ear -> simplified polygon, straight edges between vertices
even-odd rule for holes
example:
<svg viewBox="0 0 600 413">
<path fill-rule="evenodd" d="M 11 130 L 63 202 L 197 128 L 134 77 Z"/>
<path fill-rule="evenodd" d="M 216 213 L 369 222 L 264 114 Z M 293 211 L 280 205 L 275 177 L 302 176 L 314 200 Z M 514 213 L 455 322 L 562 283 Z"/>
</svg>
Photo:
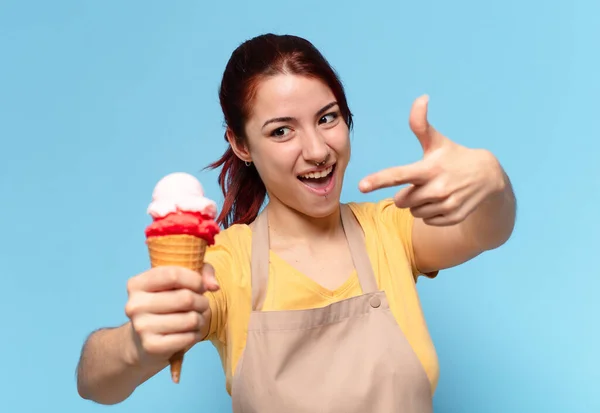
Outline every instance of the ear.
<svg viewBox="0 0 600 413">
<path fill-rule="evenodd" d="M 226 136 L 229 143 L 233 151 L 238 158 L 245 162 L 250 162 L 252 161 L 247 144 L 241 142 L 237 139 L 235 135 L 231 129 L 227 128 L 226 132 Z"/>
</svg>

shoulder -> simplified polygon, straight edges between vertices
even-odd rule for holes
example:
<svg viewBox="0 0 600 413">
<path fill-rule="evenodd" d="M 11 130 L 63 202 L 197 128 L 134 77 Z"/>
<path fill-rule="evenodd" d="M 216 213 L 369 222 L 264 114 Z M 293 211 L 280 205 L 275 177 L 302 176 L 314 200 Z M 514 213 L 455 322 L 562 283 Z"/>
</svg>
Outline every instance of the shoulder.
<svg viewBox="0 0 600 413">
<path fill-rule="evenodd" d="M 393 230 L 406 225 L 411 226 L 414 219 L 409 209 L 403 208 L 398 208 L 394 203 L 393 198 L 387 198 L 373 202 L 349 202 L 348 205 L 362 225 L 383 225 L 388 229 Z"/>
<path fill-rule="evenodd" d="M 414 277 L 422 274 L 416 263 L 413 245 L 412 233 L 415 220 L 409 208 L 398 208 L 394 203 L 393 198 L 386 198 L 379 201 L 373 202 L 351 202 L 347 204 L 351 209 L 362 227 L 366 237 L 370 242 L 373 253 L 383 250 L 387 252 L 389 256 L 398 256 L 402 250 L 409 263 Z M 436 276 L 437 272 L 424 274 L 431 278 Z"/>
<path fill-rule="evenodd" d="M 209 250 L 217 250 L 219 249 L 235 247 L 236 245 L 245 243 L 249 239 L 251 238 L 251 230 L 247 225 L 237 224 L 225 229 L 220 231 L 215 237 L 215 243 L 209 247 Z"/>
<path fill-rule="evenodd" d="M 401 244 L 412 249 L 412 228 L 414 219 L 409 209 L 398 208 L 394 203 L 393 199 L 388 198 L 374 202 L 352 202 L 348 204 L 362 228 L 366 236 L 372 235 L 386 246 L 392 246 L 397 247 Z"/>
<path fill-rule="evenodd" d="M 234 225 L 220 232 L 215 237 L 215 243 L 207 248 L 205 256 L 205 261 L 211 264 L 217 271 L 229 273 L 233 269 L 237 267 L 243 266 L 245 262 L 249 262 L 251 239 L 251 231 L 249 227 L 245 225 Z M 225 271 L 226 267 L 228 271 Z"/>
</svg>

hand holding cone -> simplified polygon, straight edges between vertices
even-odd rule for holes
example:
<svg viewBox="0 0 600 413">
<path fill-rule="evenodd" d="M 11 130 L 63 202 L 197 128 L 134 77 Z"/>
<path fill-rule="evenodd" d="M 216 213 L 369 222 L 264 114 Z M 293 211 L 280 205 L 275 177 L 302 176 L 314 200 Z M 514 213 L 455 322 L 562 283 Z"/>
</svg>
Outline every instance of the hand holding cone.
<svg viewBox="0 0 600 413">
<path fill-rule="evenodd" d="M 178 266 L 187 268 L 197 272 L 199 277 L 203 267 L 206 248 L 214 243 L 214 236 L 219 232 L 219 228 L 214 219 L 216 215 L 216 204 L 204 196 L 203 190 L 199 181 L 192 176 L 184 173 L 175 173 L 166 176 L 158 182 L 154 190 L 152 202 L 148 208 L 148 212 L 153 218 L 153 223 L 146 228 L 146 239 L 152 267 L 167 266 Z M 183 359 L 185 350 L 181 350 L 175 353 L 170 359 L 172 381 L 179 384 Z"/>
</svg>

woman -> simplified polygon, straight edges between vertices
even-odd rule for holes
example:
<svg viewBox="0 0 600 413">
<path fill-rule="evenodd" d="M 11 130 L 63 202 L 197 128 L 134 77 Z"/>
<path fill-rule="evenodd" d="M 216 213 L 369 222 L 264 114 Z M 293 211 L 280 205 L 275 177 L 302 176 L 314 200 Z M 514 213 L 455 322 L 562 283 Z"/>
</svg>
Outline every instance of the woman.
<svg viewBox="0 0 600 413">
<path fill-rule="evenodd" d="M 86 341 L 78 369 L 78 388 L 82 397 L 106 404 L 118 403 L 128 397 L 136 387 L 165 367 L 171 354 L 209 339 L 219 350 L 235 412 L 302 412 L 325 411 L 364 412 L 431 412 L 432 398 L 438 379 L 438 362 L 419 303 L 415 282 L 420 274 L 435 278 L 439 270 L 457 265 L 504 243 L 512 233 L 515 217 L 515 201 L 509 180 L 494 156 L 487 151 L 462 147 L 436 131 L 427 121 L 427 97 L 415 100 L 408 121 L 424 151 L 423 159 L 411 165 L 389 168 L 364 178 L 358 187 L 364 192 L 406 184 L 393 198 L 373 203 L 339 203 L 345 170 L 350 158 L 349 132 L 353 119 L 340 81 L 323 56 L 306 40 L 292 36 L 268 35 L 252 38 L 234 51 L 224 73 L 219 96 L 227 127 L 225 137 L 229 146 L 223 157 L 211 166 L 223 168 L 219 179 L 226 198 L 218 221 L 225 227 L 207 254 L 202 277 L 182 268 L 158 267 L 129 279 L 126 312 L 131 321 L 120 327 L 97 331 Z M 268 206 L 259 211 L 268 193 Z"/>
</svg>

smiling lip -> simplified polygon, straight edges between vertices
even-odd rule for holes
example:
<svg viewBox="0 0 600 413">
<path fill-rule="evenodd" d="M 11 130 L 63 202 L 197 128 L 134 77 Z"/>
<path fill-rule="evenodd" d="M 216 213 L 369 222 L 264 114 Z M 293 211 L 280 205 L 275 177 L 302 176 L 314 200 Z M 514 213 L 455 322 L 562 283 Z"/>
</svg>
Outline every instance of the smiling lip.
<svg viewBox="0 0 600 413">
<path fill-rule="evenodd" d="M 326 170 L 329 168 L 334 166 L 335 165 L 335 161 L 334 163 L 321 167 L 318 168 L 314 168 L 303 172 L 297 175 L 300 176 L 298 177 L 312 173 L 321 172 Z"/>
<path fill-rule="evenodd" d="M 329 182 L 325 187 L 321 188 L 315 188 L 310 186 L 306 184 L 303 180 L 299 179 L 305 188 L 309 190 L 313 193 L 321 196 L 325 196 L 330 194 L 333 190 L 335 186 L 336 180 L 336 163 L 323 168 L 314 169 L 309 172 L 318 172 L 326 169 L 333 166 L 333 171 L 328 175 Z M 309 173 L 308 171 L 304 174 Z"/>
</svg>

